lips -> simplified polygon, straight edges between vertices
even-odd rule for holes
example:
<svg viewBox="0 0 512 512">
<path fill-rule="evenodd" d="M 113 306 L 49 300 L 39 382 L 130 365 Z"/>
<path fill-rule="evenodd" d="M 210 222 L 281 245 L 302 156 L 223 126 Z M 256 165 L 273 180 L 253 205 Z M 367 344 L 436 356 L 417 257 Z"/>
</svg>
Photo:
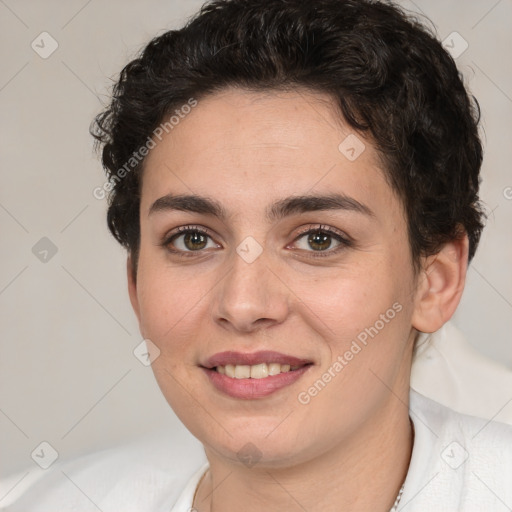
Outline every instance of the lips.
<svg viewBox="0 0 512 512">
<path fill-rule="evenodd" d="M 220 392 L 233 398 L 249 400 L 263 398 L 291 385 L 302 377 L 313 365 L 312 361 L 272 351 L 263 351 L 252 353 L 245 353 L 230 351 L 216 354 L 208 359 L 201 367 L 211 384 Z M 261 369 L 266 367 L 266 373 Z"/>
</svg>

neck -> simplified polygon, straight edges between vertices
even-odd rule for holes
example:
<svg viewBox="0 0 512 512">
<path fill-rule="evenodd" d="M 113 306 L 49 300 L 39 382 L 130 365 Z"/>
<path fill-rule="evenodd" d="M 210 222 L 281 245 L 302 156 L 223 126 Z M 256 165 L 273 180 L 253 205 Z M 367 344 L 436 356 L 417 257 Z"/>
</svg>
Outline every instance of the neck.
<svg viewBox="0 0 512 512">
<path fill-rule="evenodd" d="M 292 510 L 314 512 L 333 512 L 359 510 L 371 510 L 375 512 L 389 512 L 406 477 L 412 451 L 413 432 L 408 413 L 409 391 L 407 386 L 407 391 L 402 392 L 397 400 L 396 391 L 392 393 L 377 416 L 373 417 L 358 429 L 352 436 L 323 454 L 299 464 L 283 468 L 266 467 L 259 463 L 251 468 L 222 459 L 214 452 L 206 448 L 210 468 L 200 485 L 193 506 L 199 512 L 221 512 L 229 510 L 244 510 L 244 512 Z"/>
</svg>

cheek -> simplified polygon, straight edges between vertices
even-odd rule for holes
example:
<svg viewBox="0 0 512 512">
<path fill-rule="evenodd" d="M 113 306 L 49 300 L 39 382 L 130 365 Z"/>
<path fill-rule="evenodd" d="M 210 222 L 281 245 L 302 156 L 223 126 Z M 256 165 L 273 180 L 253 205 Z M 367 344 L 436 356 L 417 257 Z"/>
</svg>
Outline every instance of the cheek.
<svg viewBox="0 0 512 512">
<path fill-rule="evenodd" d="M 387 265 L 375 263 L 368 265 L 351 266 L 350 268 L 341 268 L 337 271 L 331 269 L 321 277 L 298 280 L 294 291 L 299 299 L 304 303 L 304 311 L 310 310 L 309 317 L 318 317 L 318 328 L 324 331 L 328 338 L 345 340 L 378 320 L 380 314 L 385 313 L 399 298 L 402 285 L 394 280 L 395 276 L 391 275 Z"/>
<path fill-rule="evenodd" d="M 184 342 L 184 330 L 188 330 L 194 325 L 201 325 L 193 319 L 203 311 L 206 303 L 205 299 L 210 287 L 207 278 L 199 278 L 191 269 L 175 268 L 160 264 L 152 264 L 146 260 L 141 263 L 138 278 L 138 295 L 141 317 L 141 325 L 144 336 L 152 340 L 162 351 L 171 349 L 169 341 L 173 339 L 172 348 L 177 351 L 180 346 L 180 340 Z"/>
<path fill-rule="evenodd" d="M 151 340 L 160 350 L 159 356 L 154 360 L 151 366 L 158 384 L 169 404 L 175 411 L 185 411 L 190 408 L 190 414 L 201 415 L 200 411 L 193 411 L 190 402 L 190 384 L 196 376 L 195 355 L 196 345 L 194 341 L 202 338 L 200 330 L 204 322 L 206 301 L 204 299 L 209 287 L 202 279 L 188 275 L 186 271 L 160 264 L 152 264 L 146 259 L 140 266 L 141 271 L 138 276 L 138 293 L 141 315 L 141 330 L 144 338 Z"/>
<path fill-rule="evenodd" d="M 390 247 L 383 251 L 381 247 L 372 258 L 354 265 L 339 268 L 337 272 L 330 272 L 321 278 L 301 279 L 299 288 L 295 289 L 297 296 L 303 299 L 302 317 L 309 319 L 310 325 L 323 338 L 325 350 L 321 363 L 323 372 L 331 369 L 337 376 L 336 382 L 345 389 L 341 394 L 358 395 L 357 386 L 368 389 L 378 382 L 370 369 L 387 380 L 397 371 L 410 330 L 412 270 L 406 256 Z M 338 364 L 337 369 L 332 370 L 333 362 L 342 357 L 343 370 Z M 327 401 L 335 396 L 327 393 L 323 396 Z M 337 388 L 336 384 L 331 389 Z"/>
<path fill-rule="evenodd" d="M 301 398 L 310 400 L 308 411 L 312 413 L 308 421 L 316 424 L 315 428 L 326 430 L 321 419 L 328 415 L 332 424 L 331 434 L 336 436 L 336 429 L 343 425 L 349 429 L 356 426 L 357 421 L 366 417 L 382 403 L 401 370 L 401 364 L 409 333 L 411 309 L 406 300 L 408 294 L 406 273 L 397 271 L 402 267 L 384 261 L 367 267 L 340 273 L 338 277 L 325 279 L 321 286 L 312 288 L 315 292 L 310 293 L 308 305 L 315 314 L 309 313 L 308 318 L 321 317 L 322 322 L 314 320 L 321 328 L 320 334 L 323 339 L 325 350 L 318 373 L 304 384 Z"/>
</svg>

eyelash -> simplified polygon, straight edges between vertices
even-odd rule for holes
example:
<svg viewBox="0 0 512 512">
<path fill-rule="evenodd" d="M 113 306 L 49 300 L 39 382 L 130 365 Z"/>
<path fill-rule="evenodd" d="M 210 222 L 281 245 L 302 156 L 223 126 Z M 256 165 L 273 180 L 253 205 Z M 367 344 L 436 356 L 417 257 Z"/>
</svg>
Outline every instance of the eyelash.
<svg viewBox="0 0 512 512">
<path fill-rule="evenodd" d="M 305 251 L 311 253 L 313 258 L 331 256 L 349 247 L 353 247 L 353 241 L 338 231 L 323 225 L 310 225 L 299 233 L 293 242 L 295 243 L 301 238 L 307 235 L 318 233 L 326 234 L 338 241 L 339 245 L 334 249 L 329 249 L 325 251 Z"/>
<path fill-rule="evenodd" d="M 309 226 L 304 230 L 300 232 L 294 240 L 294 243 L 306 235 L 318 233 L 326 234 L 330 236 L 341 244 L 334 249 L 329 249 L 325 251 L 307 251 L 314 258 L 331 256 L 348 247 L 353 247 L 353 241 L 339 232 L 333 229 L 323 225 Z M 180 257 L 193 257 L 197 253 L 201 252 L 201 250 L 195 251 L 185 251 L 170 249 L 169 245 L 180 236 L 192 233 L 199 233 L 212 238 L 208 230 L 199 226 L 188 225 L 178 228 L 176 231 L 165 237 L 160 245 L 167 249 L 171 253 Z"/>
<path fill-rule="evenodd" d="M 174 255 L 186 258 L 195 256 L 195 251 L 186 251 L 186 252 L 169 248 L 169 246 L 174 240 L 180 236 L 191 233 L 200 233 L 211 238 L 211 237 L 206 229 L 199 226 L 188 225 L 176 229 L 176 231 L 165 237 L 162 242 L 161 245 Z"/>
</svg>

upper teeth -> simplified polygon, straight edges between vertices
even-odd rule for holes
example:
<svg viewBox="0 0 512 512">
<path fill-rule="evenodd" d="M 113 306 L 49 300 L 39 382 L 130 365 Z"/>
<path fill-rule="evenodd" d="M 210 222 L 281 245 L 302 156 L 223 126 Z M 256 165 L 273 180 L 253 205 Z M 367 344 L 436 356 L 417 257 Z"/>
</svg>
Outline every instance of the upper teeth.
<svg viewBox="0 0 512 512">
<path fill-rule="evenodd" d="M 229 364 L 225 366 L 217 366 L 216 369 L 218 373 L 224 374 L 231 378 L 244 379 L 250 378 L 259 379 L 297 369 L 301 366 L 290 366 L 289 364 L 269 363 L 262 363 L 255 365 L 233 365 Z"/>
</svg>

